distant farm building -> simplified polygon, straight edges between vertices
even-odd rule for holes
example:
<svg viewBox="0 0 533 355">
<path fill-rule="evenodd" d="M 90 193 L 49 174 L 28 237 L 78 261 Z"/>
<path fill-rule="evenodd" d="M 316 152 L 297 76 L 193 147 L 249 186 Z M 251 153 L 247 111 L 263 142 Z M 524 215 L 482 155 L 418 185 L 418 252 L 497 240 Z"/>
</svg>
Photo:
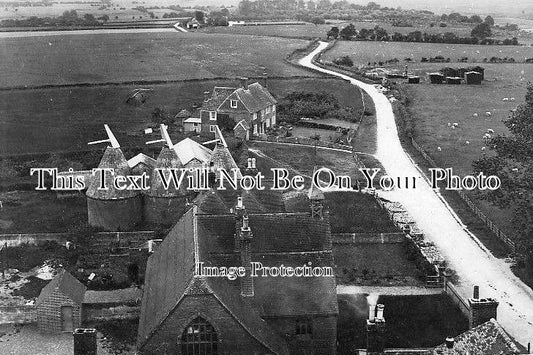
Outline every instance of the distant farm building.
<svg viewBox="0 0 533 355">
<path fill-rule="evenodd" d="M 183 121 L 183 128 L 184 132 L 190 132 L 201 133 L 202 129 L 201 120 L 199 117 L 190 117 L 184 120 Z"/>
<path fill-rule="evenodd" d="M 412 76 L 408 77 L 408 83 L 413 84 L 419 84 L 420 82 L 420 77 L 418 76 Z"/>
<path fill-rule="evenodd" d="M 444 80 L 444 75 L 443 75 L 440 73 L 432 73 L 428 74 L 431 84 L 442 84 Z"/>
<path fill-rule="evenodd" d="M 461 84 L 462 78 L 460 77 L 446 77 L 446 83 L 452 85 L 459 85 Z"/>
<path fill-rule="evenodd" d="M 191 18 L 186 24 L 187 29 L 198 29 L 201 25 L 199 21 L 195 18 Z"/>
<path fill-rule="evenodd" d="M 81 325 L 81 308 L 85 293 L 86 287 L 69 273 L 65 270 L 61 270 L 42 290 L 36 302 L 37 319 L 39 330 L 43 332 L 71 332 Z"/>
<path fill-rule="evenodd" d="M 481 84 L 483 79 L 483 75 L 481 73 L 473 71 L 472 71 L 465 73 L 466 83 L 467 84 L 471 85 L 472 84 L 479 85 Z"/>
</svg>

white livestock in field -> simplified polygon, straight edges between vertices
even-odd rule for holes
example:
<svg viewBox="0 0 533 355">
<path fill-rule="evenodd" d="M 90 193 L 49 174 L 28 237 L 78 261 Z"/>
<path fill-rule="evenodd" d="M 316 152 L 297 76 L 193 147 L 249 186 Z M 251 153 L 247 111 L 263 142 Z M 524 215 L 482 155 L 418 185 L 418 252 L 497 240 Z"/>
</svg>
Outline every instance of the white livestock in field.
<svg viewBox="0 0 533 355">
<path fill-rule="evenodd" d="M 440 153 L 442 150 L 443 149 L 439 146 L 438 145 L 437 149 Z"/>
<path fill-rule="evenodd" d="M 474 117 L 478 117 L 478 113 L 474 113 L 473 116 Z"/>
<path fill-rule="evenodd" d="M 485 114 L 487 117 L 491 117 L 492 115 L 493 114 L 489 111 L 485 112 Z"/>
<path fill-rule="evenodd" d="M 495 133 L 494 130 L 489 128 L 488 130 L 487 128 L 487 132 L 491 134 L 494 134 Z"/>
<path fill-rule="evenodd" d="M 503 98 L 504 103 L 505 102 L 509 101 L 509 98 Z"/>
</svg>

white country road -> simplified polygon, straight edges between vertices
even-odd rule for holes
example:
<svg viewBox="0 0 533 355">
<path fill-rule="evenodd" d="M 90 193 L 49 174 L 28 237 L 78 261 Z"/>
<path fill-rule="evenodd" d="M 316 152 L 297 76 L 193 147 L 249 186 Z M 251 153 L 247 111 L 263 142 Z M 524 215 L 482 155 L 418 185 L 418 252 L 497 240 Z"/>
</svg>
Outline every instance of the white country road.
<svg viewBox="0 0 533 355">
<path fill-rule="evenodd" d="M 433 241 L 460 278 L 459 290 L 464 297 L 471 297 L 473 285 L 480 285 L 480 297 L 494 297 L 500 302 L 498 309 L 498 321 L 515 339 L 524 345 L 533 341 L 533 291 L 512 273 L 508 264 L 494 256 L 480 245 L 479 241 L 464 227 L 439 194 L 432 190 L 416 166 L 401 146 L 399 139 L 391 104 L 385 96 L 377 91 L 374 87 L 342 74 L 315 66 L 312 62 L 312 57 L 326 48 L 327 43 L 322 42 L 314 51 L 299 62 L 303 66 L 343 78 L 367 92 L 375 103 L 377 120 L 377 149 L 376 156 L 390 176 L 417 176 L 417 188 L 413 190 L 399 189 L 379 194 L 388 199 L 401 203 L 424 232 L 427 239 Z"/>
</svg>

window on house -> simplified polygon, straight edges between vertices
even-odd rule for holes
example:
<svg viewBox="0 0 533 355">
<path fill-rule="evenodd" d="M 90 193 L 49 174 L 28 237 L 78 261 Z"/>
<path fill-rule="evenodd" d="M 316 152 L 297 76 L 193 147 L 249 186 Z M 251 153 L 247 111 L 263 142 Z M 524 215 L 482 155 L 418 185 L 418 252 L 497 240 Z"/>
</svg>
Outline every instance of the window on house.
<svg viewBox="0 0 533 355">
<path fill-rule="evenodd" d="M 210 110 L 209 115 L 210 120 L 216 120 L 216 111 L 211 111 Z"/>
<path fill-rule="evenodd" d="M 312 335 L 312 320 L 310 319 L 298 319 L 296 322 L 296 326 L 295 333 L 298 335 Z"/>
<path fill-rule="evenodd" d="M 236 100 L 230 100 L 230 107 L 233 108 L 237 108 L 238 104 L 238 101 Z"/>
<path fill-rule="evenodd" d="M 218 338 L 215 330 L 210 323 L 200 317 L 196 317 L 185 329 L 181 338 L 181 354 L 186 355 L 218 355 Z"/>
<path fill-rule="evenodd" d="M 267 114 L 270 113 L 270 106 L 266 108 L 266 112 Z"/>
<path fill-rule="evenodd" d="M 257 124 L 254 124 L 253 127 L 253 132 L 254 134 L 258 134 L 258 132 L 257 127 L 258 129 Z"/>
<path fill-rule="evenodd" d="M 215 133 L 216 133 L 216 125 L 210 125 L 210 132 Z"/>
<path fill-rule="evenodd" d="M 275 112 L 276 111 L 276 107 L 274 104 L 272 107 L 272 112 Z"/>
<path fill-rule="evenodd" d="M 257 113 L 254 113 L 253 116 L 253 120 L 256 120 L 257 118 Z"/>
</svg>

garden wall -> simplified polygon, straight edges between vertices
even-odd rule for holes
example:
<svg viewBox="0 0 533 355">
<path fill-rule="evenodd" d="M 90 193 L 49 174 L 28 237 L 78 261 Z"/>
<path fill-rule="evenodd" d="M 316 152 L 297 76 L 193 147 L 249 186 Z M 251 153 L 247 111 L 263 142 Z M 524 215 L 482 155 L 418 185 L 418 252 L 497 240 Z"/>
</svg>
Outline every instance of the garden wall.
<svg viewBox="0 0 533 355">
<path fill-rule="evenodd" d="M 29 306 L 0 306 L 0 324 L 24 324 L 33 323 L 37 322 L 37 315 L 35 307 L 33 305 Z"/>
</svg>

